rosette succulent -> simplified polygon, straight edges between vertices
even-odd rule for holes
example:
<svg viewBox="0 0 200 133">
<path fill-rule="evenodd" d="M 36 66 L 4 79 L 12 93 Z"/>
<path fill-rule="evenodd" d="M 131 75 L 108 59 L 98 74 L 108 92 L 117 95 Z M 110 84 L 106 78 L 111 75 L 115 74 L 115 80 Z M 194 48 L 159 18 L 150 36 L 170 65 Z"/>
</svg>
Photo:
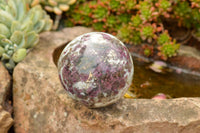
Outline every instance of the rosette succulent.
<svg viewBox="0 0 200 133">
<path fill-rule="evenodd" d="M 171 57 L 175 55 L 176 55 L 176 53 L 180 46 L 180 44 L 176 44 L 176 43 L 175 39 L 174 41 L 170 43 L 166 43 L 164 44 L 160 47 L 158 48 L 162 51 L 160 52 L 162 57 L 164 58 L 162 59 L 167 59 L 167 57 Z"/>
<path fill-rule="evenodd" d="M 69 6 L 75 3 L 77 1 L 75 0 L 29 0 L 29 2 L 31 6 L 36 6 L 34 5 L 40 4 L 44 6 L 45 10 L 47 10 L 49 12 L 53 12 L 57 15 L 60 15 L 64 12 L 68 10 L 69 10 Z"/>
<path fill-rule="evenodd" d="M 0 55 L 1 61 L 5 64 L 6 68 L 12 70 L 18 62 L 19 62 L 25 58 L 28 49 L 31 48 L 36 45 L 39 39 L 38 33 L 45 31 L 50 30 L 52 25 L 52 21 L 48 15 L 42 9 L 39 5 L 29 9 L 28 4 L 25 0 L 0 0 Z"/>
<path fill-rule="evenodd" d="M 79 101 L 89 107 L 94 108 L 106 106 L 115 102 L 123 96 L 131 84 L 134 70 L 133 66 L 133 62 L 129 52 L 123 43 L 113 36 L 109 34 L 101 32 L 92 32 L 80 36 L 76 38 L 67 45 L 62 52 L 59 59 L 58 64 L 59 77 L 63 86 L 66 90 L 69 95 L 74 99 Z"/>
<path fill-rule="evenodd" d="M 39 4 L 43 6 L 46 11 L 55 13 L 56 14 L 54 22 L 54 25 L 52 27 L 53 30 L 56 30 L 58 28 L 61 17 L 63 12 L 68 11 L 70 7 L 70 5 L 74 4 L 77 1 L 75 0 L 29 0 L 29 4 L 32 8 L 33 7 Z"/>
</svg>

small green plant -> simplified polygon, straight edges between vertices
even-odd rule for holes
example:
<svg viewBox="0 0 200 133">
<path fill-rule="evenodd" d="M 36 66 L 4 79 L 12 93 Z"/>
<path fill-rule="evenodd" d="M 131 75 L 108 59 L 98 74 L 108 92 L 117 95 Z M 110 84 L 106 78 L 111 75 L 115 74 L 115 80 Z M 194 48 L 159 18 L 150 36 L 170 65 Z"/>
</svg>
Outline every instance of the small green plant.
<svg viewBox="0 0 200 133">
<path fill-rule="evenodd" d="M 172 42 L 163 44 L 163 45 L 159 47 L 160 51 L 161 52 L 157 54 L 159 55 L 163 58 L 161 59 L 165 59 L 163 60 L 167 59 L 167 57 L 171 57 L 175 55 L 176 55 L 176 53 L 179 47 L 179 45 L 178 43 L 177 45 L 175 40 Z"/>
<path fill-rule="evenodd" d="M 36 45 L 38 42 L 39 38 L 38 33 L 45 31 L 50 30 L 52 25 L 52 21 L 45 11 L 42 10 L 41 6 L 38 5 L 34 7 L 29 9 L 25 0 L 0 0 L 0 51 L 0 55 L 1 61 L 5 64 L 6 68 L 12 70 L 18 62 L 22 61 L 25 57 L 29 49 Z"/>
<path fill-rule="evenodd" d="M 135 44 L 136 45 L 141 43 L 141 41 L 140 32 L 133 30 L 130 29 L 132 28 L 126 25 L 123 25 L 118 31 L 117 36 L 122 39 L 123 42 L 131 44 Z"/>
<path fill-rule="evenodd" d="M 141 18 L 145 21 L 145 20 L 149 20 L 152 19 L 152 14 L 153 8 L 150 8 L 154 6 L 151 4 L 154 4 L 150 1 L 145 0 L 147 1 L 145 1 L 140 1 L 138 5 L 140 13 Z"/>
<path fill-rule="evenodd" d="M 157 40 L 157 43 L 160 45 L 164 45 L 162 44 L 168 43 L 172 40 L 171 39 L 167 31 L 166 31 L 161 34 L 160 35 Z"/>
<path fill-rule="evenodd" d="M 153 48 L 154 50 L 153 46 L 147 45 L 143 45 L 142 47 L 144 50 L 144 55 L 148 57 L 152 55 L 153 55 Z"/>
<path fill-rule="evenodd" d="M 151 25 L 145 25 L 147 26 L 143 26 L 141 30 L 141 38 L 145 41 L 146 40 L 150 43 L 151 43 L 153 38 L 155 34 L 155 31 L 153 26 Z"/>
</svg>

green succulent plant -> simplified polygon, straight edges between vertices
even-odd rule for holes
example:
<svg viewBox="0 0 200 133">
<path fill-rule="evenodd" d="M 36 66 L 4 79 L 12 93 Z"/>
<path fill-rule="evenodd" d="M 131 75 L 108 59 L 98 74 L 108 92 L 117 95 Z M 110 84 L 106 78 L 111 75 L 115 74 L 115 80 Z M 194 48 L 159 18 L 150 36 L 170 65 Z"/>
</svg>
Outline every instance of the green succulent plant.
<svg viewBox="0 0 200 133">
<path fill-rule="evenodd" d="M 81 12 L 83 16 L 84 15 L 89 16 L 92 11 L 92 10 L 87 3 L 84 3 L 83 6 L 80 6 L 80 10 L 83 12 Z"/>
<path fill-rule="evenodd" d="M 175 55 L 176 55 L 176 51 L 179 49 L 180 45 L 181 44 L 177 44 L 175 40 L 171 43 L 166 43 L 162 45 L 160 49 L 161 51 L 162 56 L 166 59 L 167 57 L 171 57 Z"/>
<path fill-rule="evenodd" d="M 174 6 L 174 13 L 176 17 L 179 17 L 178 22 L 179 20 L 179 24 L 184 26 L 188 28 L 190 28 L 192 25 L 193 18 L 191 17 L 192 15 L 191 16 L 192 12 L 192 8 L 191 8 L 189 3 L 185 1 L 181 2 L 178 2 L 176 6 Z"/>
<path fill-rule="evenodd" d="M 54 22 L 54 25 L 52 27 L 53 30 L 56 30 L 58 28 L 63 12 L 65 12 L 69 10 L 70 9 L 70 5 L 74 4 L 77 1 L 75 0 L 28 0 L 29 5 L 32 7 L 36 6 L 37 5 L 41 5 L 46 11 L 56 14 Z M 81 1 L 83 0 L 79 0 Z"/>
<path fill-rule="evenodd" d="M 113 15 L 109 15 L 111 16 L 107 17 L 107 23 L 105 23 L 109 26 L 108 27 L 116 28 L 115 27 L 117 24 L 117 20 L 115 16 Z"/>
<path fill-rule="evenodd" d="M 152 13 L 150 9 L 152 7 L 150 2 L 148 1 L 140 1 L 139 6 L 140 4 L 139 8 L 141 13 L 142 19 L 147 20 L 151 18 L 151 15 Z"/>
<path fill-rule="evenodd" d="M 134 9 L 136 5 L 137 1 L 138 0 L 124 0 L 125 4 L 124 7 L 125 5 L 125 9 L 130 10 Z"/>
<path fill-rule="evenodd" d="M 111 9 L 116 11 L 117 10 L 120 8 L 121 4 L 120 5 L 120 0 L 110 0 L 109 5 Z"/>
<path fill-rule="evenodd" d="M 123 42 L 130 43 L 130 38 L 131 32 L 130 27 L 126 26 L 128 25 L 124 25 L 119 29 L 118 34 L 117 36 L 121 38 Z"/>
<path fill-rule="evenodd" d="M 121 14 L 115 18 L 118 18 L 117 21 L 122 24 L 128 24 L 130 22 L 131 18 L 132 15 L 130 14 Z"/>
<path fill-rule="evenodd" d="M 171 41 L 170 38 L 169 34 L 166 32 L 163 33 L 159 35 L 161 36 L 158 37 L 158 41 L 156 42 L 160 45 L 164 45 L 162 44 L 169 43 Z"/>
<path fill-rule="evenodd" d="M 148 26 L 144 26 L 141 31 L 141 34 L 144 39 L 144 40 L 150 37 L 151 39 L 153 37 L 154 33 L 154 28 L 150 25 L 146 25 Z"/>
<path fill-rule="evenodd" d="M 182 2 L 178 2 L 176 7 L 174 7 L 175 11 L 176 14 L 182 17 L 186 16 L 187 15 L 188 17 L 189 13 L 190 15 L 191 9 L 188 2 L 184 1 Z"/>
<path fill-rule="evenodd" d="M 149 56 L 151 55 L 151 50 L 147 48 L 145 49 L 144 50 L 144 55 Z"/>
<path fill-rule="evenodd" d="M 47 10 L 49 12 L 53 12 L 58 15 L 60 15 L 64 12 L 68 10 L 69 10 L 69 6 L 75 3 L 77 1 L 75 0 L 29 0 L 30 5 L 33 6 L 40 4 L 44 6 L 45 10 Z"/>
<path fill-rule="evenodd" d="M 102 31 L 104 29 L 103 26 L 104 24 L 101 22 L 96 22 L 98 23 L 93 23 L 93 25 L 92 25 L 95 30 Z"/>
<path fill-rule="evenodd" d="M 0 51 L 0 55 L 1 61 L 5 64 L 6 68 L 12 70 L 18 62 L 22 61 L 25 57 L 29 48 L 31 48 L 37 44 L 39 40 L 39 38 L 38 33 L 50 30 L 52 25 L 52 21 L 45 11 L 42 10 L 41 6 L 38 5 L 34 7 L 29 9 L 27 6 L 29 4 L 24 0 L 0 0 Z"/>
<path fill-rule="evenodd" d="M 138 27 L 141 23 L 142 25 L 142 21 L 139 15 L 137 14 L 136 16 L 132 16 L 131 21 L 132 21 L 132 25 L 135 27 Z"/>
<path fill-rule="evenodd" d="M 100 6 L 96 6 L 98 7 L 94 9 L 94 18 L 96 18 L 98 20 L 103 20 L 108 14 L 108 10 L 105 8 Z"/>
<path fill-rule="evenodd" d="M 169 0 L 162 0 L 158 1 L 160 2 L 160 8 L 162 8 L 165 12 L 171 5 L 171 4 Z"/>
<path fill-rule="evenodd" d="M 192 13 L 193 19 L 196 20 L 192 22 L 198 22 L 196 23 L 200 22 L 200 16 L 199 9 L 195 8 L 197 9 L 192 9 Z"/>
<path fill-rule="evenodd" d="M 140 32 L 135 30 L 129 30 L 132 28 L 126 25 L 123 25 L 119 30 L 117 35 L 123 42 L 131 44 L 135 44 L 136 45 L 141 43 L 142 41 Z"/>
</svg>

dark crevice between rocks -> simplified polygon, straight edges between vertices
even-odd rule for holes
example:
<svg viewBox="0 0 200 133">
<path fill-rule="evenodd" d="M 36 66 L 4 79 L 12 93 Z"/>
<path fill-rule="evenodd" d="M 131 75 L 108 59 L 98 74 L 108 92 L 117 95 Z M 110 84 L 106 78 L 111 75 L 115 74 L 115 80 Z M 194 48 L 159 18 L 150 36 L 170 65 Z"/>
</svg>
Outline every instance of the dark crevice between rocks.
<svg viewBox="0 0 200 133">
<path fill-rule="evenodd" d="M 14 129 L 14 125 L 9 129 L 8 133 L 15 133 Z"/>
<path fill-rule="evenodd" d="M 11 116 L 13 119 L 14 121 L 14 116 L 13 112 L 14 114 L 13 109 L 13 79 L 11 74 L 11 83 L 9 88 L 10 88 L 6 93 L 5 102 L 3 104 L 3 108 L 11 114 Z M 15 133 L 14 130 L 14 125 L 11 125 L 13 126 L 9 129 L 8 133 Z"/>
<path fill-rule="evenodd" d="M 8 89 L 5 95 L 4 94 L 5 97 L 4 98 L 5 100 L 2 106 L 3 106 L 3 108 L 11 114 L 13 113 L 13 101 L 12 97 L 13 97 L 12 93 L 13 83 L 12 85 L 13 81 L 11 76 L 11 83 L 9 87 L 9 91 Z"/>
</svg>

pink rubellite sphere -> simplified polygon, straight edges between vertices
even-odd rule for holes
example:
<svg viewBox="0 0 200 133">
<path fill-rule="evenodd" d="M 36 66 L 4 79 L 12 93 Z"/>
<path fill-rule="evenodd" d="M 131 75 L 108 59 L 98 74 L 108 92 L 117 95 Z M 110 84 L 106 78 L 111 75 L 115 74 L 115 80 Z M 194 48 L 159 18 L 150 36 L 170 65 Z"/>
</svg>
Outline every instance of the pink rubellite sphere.
<svg viewBox="0 0 200 133">
<path fill-rule="evenodd" d="M 59 59 L 58 64 L 59 77 L 64 88 L 66 90 L 70 97 L 81 102 L 82 103 L 91 108 L 103 107 L 116 102 L 118 100 L 123 96 L 131 84 L 134 70 L 133 62 L 130 54 L 128 50 L 124 44 L 119 40 L 115 37 L 109 34 L 101 32 L 90 32 L 92 33 L 87 33 L 80 36 L 71 41 L 64 49 L 61 54 Z"/>
</svg>

